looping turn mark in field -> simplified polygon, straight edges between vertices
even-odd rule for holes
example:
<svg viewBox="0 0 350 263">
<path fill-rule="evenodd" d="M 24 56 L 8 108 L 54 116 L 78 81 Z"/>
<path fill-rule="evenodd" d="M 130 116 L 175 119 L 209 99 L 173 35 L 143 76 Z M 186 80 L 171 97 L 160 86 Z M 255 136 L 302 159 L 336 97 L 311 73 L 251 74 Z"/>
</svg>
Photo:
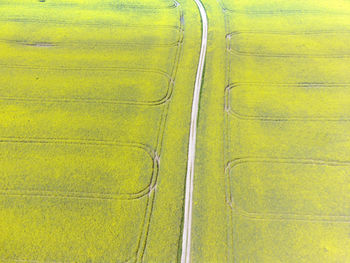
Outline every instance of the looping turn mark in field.
<svg viewBox="0 0 350 263">
<path fill-rule="evenodd" d="M 346 50 L 350 43 L 350 31 L 335 31 L 320 30 L 316 31 L 303 31 L 299 32 L 277 31 L 236 31 L 226 34 L 227 47 L 227 51 L 234 55 L 273 58 L 337 58 L 341 59 L 350 57 L 350 50 Z M 335 44 L 333 40 L 338 40 Z"/>
<path fill-rule="evenodd" d="M 239 215 L 250 219 L 259 220 L 289 220 L 300 221 L 335 222 L 350 223 L 350 215 L 325 215 L 313 213 L 315 211 L 308 210 L 309 212 L 300 213 L 274 212 L 257 212 L 247 211 L 248 207 L 243 207 L 237 204 L 237 200 L 235 200 L 234 186 L 233 183 L 238 174 L 235 174 L 234 169 L 237 169 L 244 164 L 245 169 L 250 166 L 257 165 L 261 168 L 266 166 L 267 171 L 273 173 L 272 166 L 286 166 L 292 177 L 299 174 L 293 174 L 291 167 L 295 169 L 299 166 L 300 170 L 293 171 L 296 173 L 300 172 L 307 178 L 315 180 L 317 178 L 312 176 L 312 172 L 320 172 L 316 169 L 321 169 L 325 173 L 323 176 L 327 176 L 326 169 L 340 169 L 338 173 L 343 174 L 343 169 L 350 169 L 350 162 L 342 161 L 304 159 L 252 157 L 246 157 L 244 158 L 237 158 L 227 163 L 225 171 L 227 179 L 229 183 L 229 190 L 227 194 L 227 202 L 233 211 Z M 269 183 L 274 187 L 280 187 L 282 190 L 277 191 L 287 191 L 293 195 L 298 195 L 299 192 L 305 193 L 307 188 L 303 189 L 304 185 L 297 185 L 293 186 L 291 182 L 288 183 L 289 187 L 295 187 L 290 189 L 284 189 L 285 185 L 279 185 L 282 179 L 288 180 L 285 174 L 280 174 L 280 179 Z M 261 196 L 255 197 L 260 199 L 255 201 L 260 204 L 255 209 L 259 210 L 260 205 L 265 201 L 270 209 L 274 208 L 274 201 L 278 205 L 278 200 L 262 199 L 260 198 L 272 198 L 272 196 L 261 193 Z M 257 176 L 262 178 L 268 174 L 264 174 L 254 166 L 250 172 L 259 173 L 251 176 Z M 251 191 L 259 191 L 252 188 L 248 185 L 238 185 L 247 189 L 243 192 L 247 194 Z M 303 203 L 310 202 L 310 209 L 314 209 L 312 201 L 303 198 Z M 341 202 L 341 200 L 329 200 L 331 205 L 334 202 Z M 326 191 L 319 194 L 326 196 L 328 192 Z M 240 198 L 252 198 L 254 195 L 245 197 L 240 196 Z M 305 172 L 305 167 L 307 167 L 309 173 Z M 268 209 L 264 205 L 260 209 Z M 322 180 L 321 175 L 319 175 L 318 180 Z M 295 202 L 300 199 L 295 196 Z M 245 177 L 249 176 L 249 173 L 244 175 Z M 269 188 L 264 191 L 272 190 Z M 301 179 L 301 173 L 298 178 Z M 236 183 L 240 182 L 238 178 Z M 319 197 L 314 197 L 318 200 Z M 331 195 L 332 198 L 336 197 Z M 243 170 L 247 172 L 248 170 Z"/>
<path fill-rule="evenodd" d="M 158 69 L 134 68 L 108 67 L 93 68 L 89 67 L 83 68 L 50 67 L 38 67 L 23 65 L 1 65 L 8 68 L 16 68 L 32 70 L 33 69 L 39 69 L 49 71 L 59 71 L 63 72 L 68 71 L 90 71 L 95 72 L 97 71 L 102 72 L 106 71 L 107 72 L 113 71 L 117 73 L 118 72 L 131 72 L 134 74 L 140 73 L 144 74 L 156 74 L 163 77 L 168 84 L 167 87 L 166 92 L 160 99 L 147 101 L 147 100 L 142 101 L 142 100 L 137 101 L 129 100 L 108 99 L 85 97 L 73 98 L 75 97 L 64 97 L 60 98 L 56 97 L 29 97 L 7 96 L 0 96 L 0 100 L 21 101 L 45 102 L 62 103 L 86 103 L 109 104 L 116 104 L 139 105 L 143 105 L 154 106 L 161 105 L 165 103 L 170 100 L 173 90 L 175 83 L 173 77 L 166 72 Z"/>
<path fill-rule="evenodd" d="M 270 121 L 326 121 L 341 122 L 350 121 L 350 111 L 348 114 L 349 116 L 344 116 L 344 110 L 347 106 L 350 100 L 350 92 L 348 92 L 350 84 L 326 83 L 258 83 L 232 83 L 227 86 L 225 90 L 225 111 L 236 118 L 243 120 Z M 238 95 L 234 96 L 233 93 L 241 94 L 241 92 L 246 95 L 257 90 L 265 90 L 260 96 L 260 99 L 245 101 L 241 95 L 241 101 L 237 101 Z M 313 109 L 314 105 L 322 100 L 325 104 L 321 104 L 323 112 L 319 109 Z M 278 107 L 278 101 L 282 98 L 287 100 L 282 109 Z M 330 110 L 326 110 L 325 105 L 328 108 L 335 106 L 334 112 L 332 117 Z M 253 110 L 262 112 L 260 114 L 253 114 Z M 265 109 L 268 105 L 270 110 Z M 293 109 L 293 112 L 287 109 Z M 298 105 L 294 104 L 298 101 Z M 303 104 L 302 108 L 299 104 Z M 306 113 L 310 113 L 308 116 Z"/>
<path fill-rule="evenodd" d="M 152 162 L 151 181 L 144 189 L 134 193 L 116 193 L 94 192 L 66 191 L 43 190 L 35 189 L 0 189 L 0 195 L 29 197 L 52 198 L 66 198 L 108 201 L 109 200 L 133 200 L 138 199 L 150 194 L 156 187 L 159 167 L 159 156 L 150 146 L 142 144 L 132 143 L 122 143 L 113 141 L 93 140 L 81 140 L 57 138 L 23 138 L 9 137 L 7 138 L 0 138 L 0 143 L 31 144 L 54 144 L 69 145 L 92 146 L 103 146 L 129 148 L 135 148 L 143 150 L 150 158 Z"/>
<path fill-rule="evenodd" d="M 117 2 L 113 1 L 99 1 L 101 2 L 92 1 L 84 3 L 72 1 L 64 3 L 58 3 L 54 1 L 50 0 L 38 0 L 39 3 L 45 3 L 45 4 L 38 6 L 37 3 L 19 3 L 18 6 L 25 7 L 30 8 L 28 7 L 45 8 L 67 8 L 71 9 L 73 8 L 88 9 L 92 8 L 99 9 L 108 9 L 112 10 L 115 9 L 119 10 L 128 9 L 137 9 L 143 12 L 152 12 L 152 10 L 160 10 L 173 9 L 179 7 L 180 4 L 175 0 L 161 1 L 156 4 L 149 5 L 151 1 L 146 1 L 145 0 L 146 4 L 142 3 L 142 1 L 139 1 L 139 4 L 131 4 L 127 1 L 121 1 Z M 7 3 L 3 3 L 3 5 L 7 5 Z"/>
</svg>

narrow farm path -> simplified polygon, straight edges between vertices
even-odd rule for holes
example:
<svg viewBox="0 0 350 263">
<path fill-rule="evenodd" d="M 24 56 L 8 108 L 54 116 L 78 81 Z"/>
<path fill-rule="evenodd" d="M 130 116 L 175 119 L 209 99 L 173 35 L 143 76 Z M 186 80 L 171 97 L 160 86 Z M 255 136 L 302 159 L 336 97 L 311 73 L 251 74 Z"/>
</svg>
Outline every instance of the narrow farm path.
<svg viewBox="0 0 350 263">
<path fill-rule="evenodd" d="M 207 15 L 205 9 L 200 0 L 195 0 L 196 3 L 200 12 L 202 23 L 202 39 L 201 48 L 197 71 L 194 92 L 192 105 L 191 120 L 188 149 L 188 156 L 185 191 L 184 223 L 183 228 L 182 250 L 181 261 L 183 263 L 190 263 L 191 239 L 192 211 L 193 189 L 194 166 L 195 160 L 197 127 L 198 119 L 199 101 L 202 82 L 207 45 L 208 29 L 208 22 Z"/>
</svg>

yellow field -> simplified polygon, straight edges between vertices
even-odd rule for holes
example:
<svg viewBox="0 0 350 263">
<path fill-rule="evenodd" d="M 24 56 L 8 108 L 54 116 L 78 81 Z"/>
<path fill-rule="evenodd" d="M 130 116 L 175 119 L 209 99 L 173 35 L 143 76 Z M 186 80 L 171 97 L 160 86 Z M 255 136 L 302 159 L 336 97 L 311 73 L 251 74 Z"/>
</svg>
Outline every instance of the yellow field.
<svg viewBox="0 0 350 263">
<path fill-rule="evenodd" d="M 182 205 L 191 99 L 198 55 L 200 32 L 199 16 L 193 3 L 177 3 L 171 0 L 157 1 L 43 1 L 0 1 L 1 22 L 0 37 L 0 101 L 1 186 L 0 219 L 0 262 L 104 262 L 175 261 L 179 250 L 179 237 L 181 233 Z M 183 9 L 188 9 L 186 19 L 189 28 L 184 32 Z"/>
<path fill-rule="evenodd" d="M 187 158 L 193 94 L 201 45 L 202 21 L 195 1 L 153 0 L 0 0 L 0 262 L 181 262 Z M 210 22 L 205 67 L 200 100 L 193 197 L 191 262 L 244 262 L 269 263 L 350 262 L 350 135 L 350 76 L 348 72 L 350 60 L 350 3 L 346 0 L 296 0 L 290 1 L 268 0 L 202 0 Z"/>
<path fill-rule="evenodd" d="M 192 262 L 306 262 L 350 262 L 349 166 L 350 142 L 348 133 L 350 116 L 349 111 L 350 94 L 349 59 L 350 5 L 348 1 L 307 1 L 241 0 L 237 1 L 221 0 L 219 4 L 204 0 L 211 23 L 211 51 L 207 57 L 207 65 L 202 94 L 201 120 L 199 127 L 197 169 L 195 185 L 195 225 Z"/>
</svg>

